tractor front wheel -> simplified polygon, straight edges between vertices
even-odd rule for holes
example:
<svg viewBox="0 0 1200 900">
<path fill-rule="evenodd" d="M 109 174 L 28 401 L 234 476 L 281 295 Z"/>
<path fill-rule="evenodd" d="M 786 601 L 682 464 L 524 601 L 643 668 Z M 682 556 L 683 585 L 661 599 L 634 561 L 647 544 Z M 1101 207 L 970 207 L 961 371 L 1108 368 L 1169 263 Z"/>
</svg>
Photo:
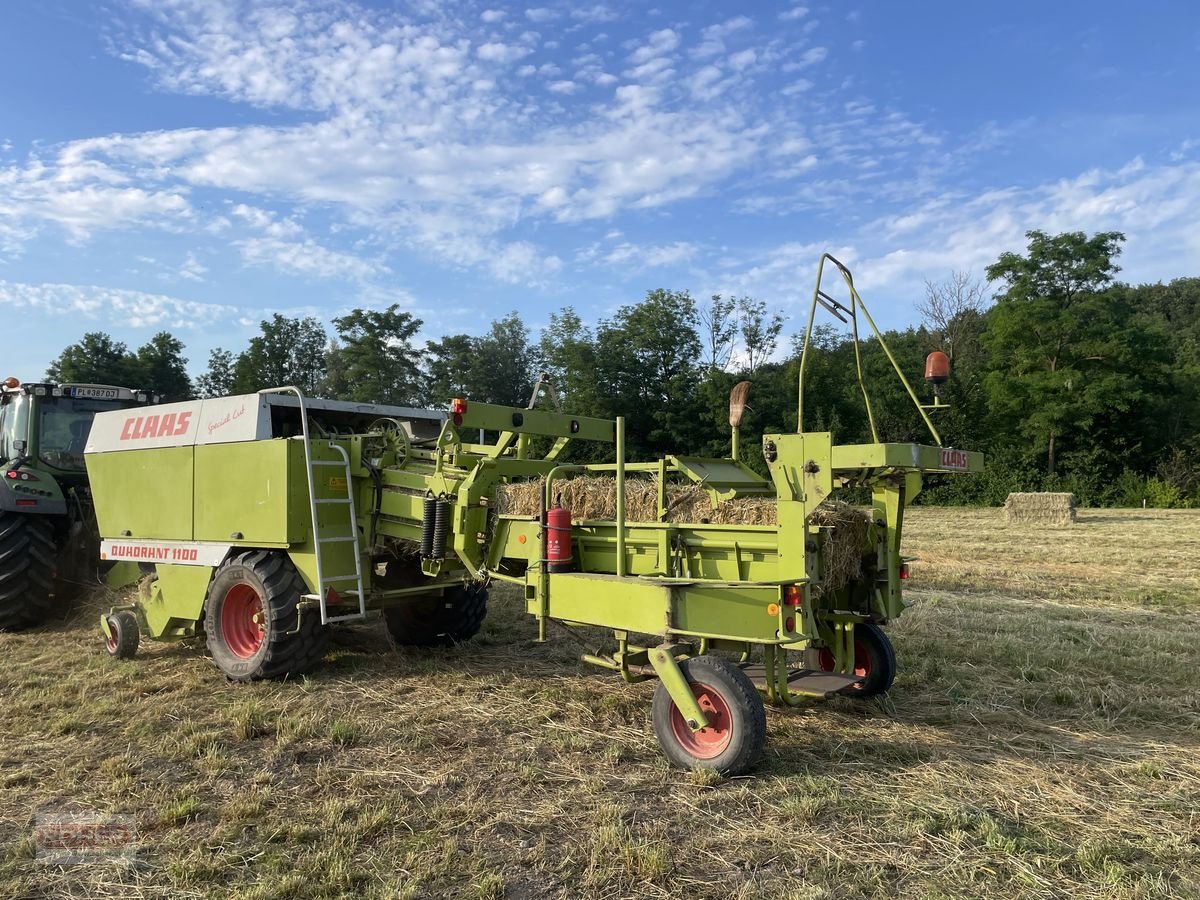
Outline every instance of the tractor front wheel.
<svg viewBox="0 0 1200 900">
<path fill-rule="evenodd" d="M 880 627 L 874 623 L 858 622 L 854 629 L 854 665 L 853 674 L 863 677 L 863 681 L 842 691 L 847 696 L 864 699 L 886 692 L 893 684 L 897 670 L 896 656 L 890 640 Z M 823 648 L 818 651 L 818 666 L 822 671 L 835 672 L 835 656 L 829 648 Z"/>
<path fill-rule="evenodd" d="M 720 657 L 705 655 L 684 660 L 680 667 L 708 721 L 708 726 L 694 733 L 661 682 L 657 685 L 652 704 L 652 721 L 654 730 L 664 754 L 674 766 L 686 769 L 707 768 L 728 776 L 739 775 L 748 770 L 761 754 L 765 741 L 766 722 L 763 702 L 754 684 L 739 667 Z"/>
<path fill-rule="evenodd" d="M 479 631 L 486 616 L 488 592 L 482 585 L 470 584 L 446 589 L 442 594 L 423 597 L 385 608 L 384 615 L 388 630 L 397 644 L 412 646 L 448 646 L 468 640 Z"/>
<path fill-rule="evenodd" d="M 105 638 L 106 651 L 112 656 L 119 659 L 130 659 L 135 656 L 139 643 L 139 627 L 135 616 L 130 611 L 120 611 L 107 616 L 107 623 L 111 634 Z"/>
<path fill-rule="evenodd" d="M 42 624 L 49 618 L 52 606 L 56 552 L 52 520 L 44 516 L 14 513 L 0 513 L 0 631 L 13 631 Z"/>
<path fill-rule="evenodd" d="M 300 575 L 284 553 L 253 550 L 230 558 L 215 573 L 205 601 L 205 627 L 208 648 L 214 662 L 230 680 L 239 681 L 294 677 L 309 671 L 325 654 L 330 636 L 313 609 L 302 613 L 299 606 L 305 587 Z"/>
</svg>

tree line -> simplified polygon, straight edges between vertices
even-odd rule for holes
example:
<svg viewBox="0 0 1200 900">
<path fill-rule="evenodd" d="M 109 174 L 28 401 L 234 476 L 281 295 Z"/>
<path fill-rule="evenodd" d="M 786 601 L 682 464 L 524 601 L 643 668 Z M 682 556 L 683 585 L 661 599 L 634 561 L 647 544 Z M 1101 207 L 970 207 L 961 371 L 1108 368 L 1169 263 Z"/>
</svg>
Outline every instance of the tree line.
<svg viewBox="0 0 1200 900">
<path fill-rule="evenodd" d="M 925 402 L 930 394 L 920 378 L 926 353 L 940 349 L 951 358 L 953 372 L 937 422 L 946 446 L 985 451 L 989 467 L 983 475 L 932 480 L 924 502 L 996 504 L 1012 490 L 1072 490 L 1084 505 L 1200 506 L 1200 277 L 1133 286 L 1115 280 L 1124 235 L 1031 232 L 1024 252 L 1006 252 L 986 270 L 986 283 L 962 272 L 928 284 L 918 308 L 922 324 L 883 333 L 887 347 Z M 296 385 L 313 396 L 407 406 L 444 407 L 451 396 L 524 407 L 539 372 L 548 372 L 566 412 L 605 417 L 626 416 L 630 458 L 663 454 L 728 455 L 727 393 L 740 379 L 754 382 L 743 434 L 797 429 L 797 382 L 805 331 L 785 337 L 783 314 L 752 298 L 715 295 L 700 303 L 686 291 L 655 289 L 591 327 L 571 306 L 557 311 L 535 337 L 517 311 L 492 322 L 487 332 L 420 340 L 421 320 L 394 305 L 382 310 L 358 309 L 332 320 L 333 335 L 316 319 L 273 315 L 240 352 L 213 349 L 204 374 L 189 381 L 181 341 L 164 331 L 133 352 L 104 333 L 89 333 L 50 364 L 49 379 L 144 386 L 171 400 L 251 392 L 269 386 Z M 812 332 L 805 372 L 804 430 L 831 431 L 839 444 L 872 440 L 856 371 L 856 344 L 842 328 L 823 320 Z M 931 440 L 878 340 L 870 335 L 857 349 L 881 441 Z M 743 441 L 744 462 L 763 470 L 757 444 Z"/>
</svg>

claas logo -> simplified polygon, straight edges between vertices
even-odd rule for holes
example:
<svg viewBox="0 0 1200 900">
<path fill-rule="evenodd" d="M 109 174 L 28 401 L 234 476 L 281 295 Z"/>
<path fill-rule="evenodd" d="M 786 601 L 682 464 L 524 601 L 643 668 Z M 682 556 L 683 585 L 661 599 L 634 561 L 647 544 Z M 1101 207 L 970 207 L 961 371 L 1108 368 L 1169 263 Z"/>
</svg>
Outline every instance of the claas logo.
<svg viewBox="0 0 1200 900">
<path fill-rule="evenodd" d="M 125 420 L 120 437 L 122 441 L 154 438 L 168 436 L 180 436 L 186 434 L 192 414 L 189 410 L 178 414 L 153 415 L 130 417 Z"/>
</svg>

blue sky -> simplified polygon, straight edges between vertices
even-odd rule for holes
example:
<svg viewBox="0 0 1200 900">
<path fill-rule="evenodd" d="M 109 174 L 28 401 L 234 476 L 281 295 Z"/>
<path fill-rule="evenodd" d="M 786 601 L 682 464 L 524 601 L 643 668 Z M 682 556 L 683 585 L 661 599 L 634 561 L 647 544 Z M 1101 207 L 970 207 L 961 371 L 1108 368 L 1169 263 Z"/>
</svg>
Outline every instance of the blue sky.
<svg viewBox="0 0 1200 900">
<path fill-rule="evenodd" d="M 0 33 L 0 302 L 20 312 L 5 330 L 2 372 L 29 379 L 86 331 L 105 331 L 134 348 L 163 328 L 183 339 L 193 372 L 201 372 L 214 345 L 238 351 L 271 312 L 332 318 L 354 308 L 400 304 L 425 321 L 424 336 L 479 331 L 515 308 L 535 330 L 566 304 L 592 323 L 656 287 L 754 296 L 785 312 L 796 331 L 822 249 L 849 261 L 878 321 L 889 328 L 912 323 L 924 283 L 963 269 L 979 276 L 1001 251 L 1023 249 L 1026 229 L 1125 231 L 1122 277 L 1135 282 L 1200 274 L 1200 10 L 1192 3 L 661 3 L 334 2 L 244 3 L 215 0 L 5 3 Z"/>
</svg>

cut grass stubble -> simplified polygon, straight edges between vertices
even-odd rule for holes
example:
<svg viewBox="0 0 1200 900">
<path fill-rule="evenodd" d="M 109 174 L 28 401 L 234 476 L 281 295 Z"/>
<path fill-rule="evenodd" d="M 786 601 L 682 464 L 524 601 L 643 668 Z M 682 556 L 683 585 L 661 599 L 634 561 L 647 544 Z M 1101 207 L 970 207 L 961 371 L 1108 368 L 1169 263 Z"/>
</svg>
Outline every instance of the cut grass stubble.
<svg viewBox="0 0 1200 900">
<path fill-rule="evenodd" d="M 1193 560 L 1200 524 L 1197 513 L 1084 512 L 1067 528 L 1008 528 L 999 510 L 971 510 L 911 509 L 906 550 L 914 555 L 911 610 L 890 630 L 901 662 L 897 685 L 879 704 L 843 700 L 794 711 L 768 711 L 768 753 L 755 777 L 728 781 L 666 768 L 649 729 L 650 685 L 630 686 L 577 665 L 573 641 L 537 644 L 519 598 L 498 591 L 479 642 L 438 652 L 391 649 L 378 622 L 341 631 L 325 667 L 296 684 L 227 684 L 203 656 L 203 646 L 148 644 L 133 662 L 119 665 L 102 655 L 91 609 L 40 632 L 0 636 L 6 674 L 0 687 L 0 895 L 107 897 L 736 897 L 831 898 L 879 896 L 1177 897 L 1200 896 L 1200 698 L 1197 693 L 1200 574 Z M 140 832 L 139 866 L 50 868 L 33 863 L 33 815 L 72 808 L 133 814 Z"/>
</svg>

